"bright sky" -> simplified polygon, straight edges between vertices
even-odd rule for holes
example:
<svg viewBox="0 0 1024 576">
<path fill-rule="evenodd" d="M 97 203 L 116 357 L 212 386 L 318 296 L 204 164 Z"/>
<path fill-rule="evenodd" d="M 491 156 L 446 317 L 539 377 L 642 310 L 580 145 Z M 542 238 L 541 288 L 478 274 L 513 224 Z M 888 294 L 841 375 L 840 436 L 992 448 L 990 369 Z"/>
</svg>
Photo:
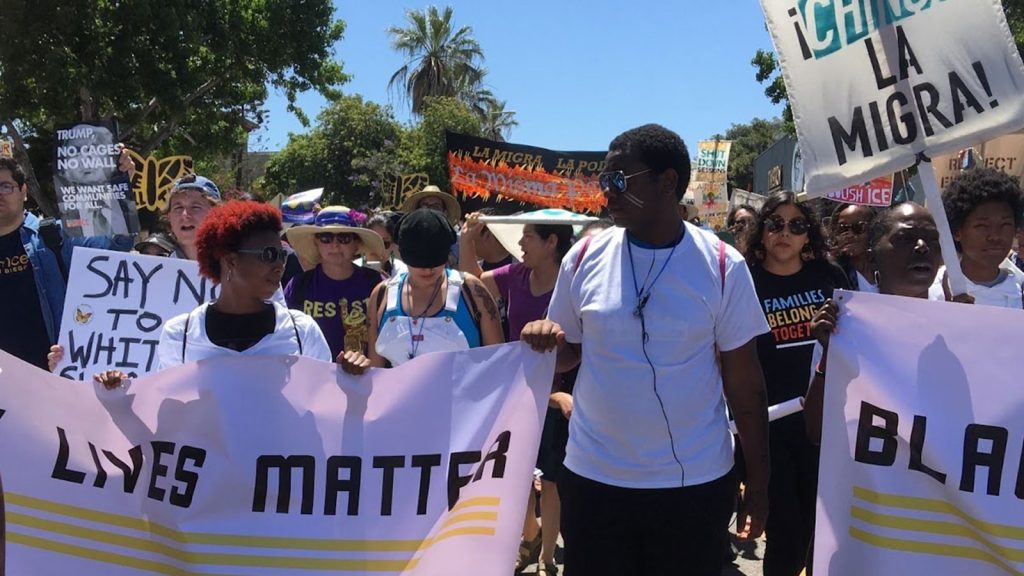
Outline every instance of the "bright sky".
<svg viewBox="0 0 1024 576">
<path fill-rule="evenodd" d="M 772 47 L 757 0 L 726 0 L 707 2 L 658 0 L 600 1 L 568 0 L 491 2 L 453 1 L 455 25 L 470 25 L 485 54 L 488 86 L 515 111 L 519 126 L 513 129 L 509 141 L 559 150 L 605 150 L 610 140 L 622 131 L 649 122 L 658 122 L 680 133 L 693 153 L 696 141 L 724 131 L 732 124 L 781 115 L 781 107 L 770 104 L 756 80 L 750 61 L 757 49 Z M 404 61 L 390 46 L 386 29 L 391 25 L 404 25 L 406 8 L 421 9 L 428 5 L 386 0 L 336 2 L 336 15 L 347 23 L 346 35 L 334 50 L 353 80 L 342 89 L 382 104 L 392 103 L 398 120 L 409 121 L 408 105 L 388 93 L 387 82 Z M 254 149 L 277 150 L 286 145 L 289 133 L 307 130 L 286 109 L 286 100 L 277 93 L 268 100 L 269 120 L 251 144 Z M 299 103 L 312 120 L 324 105 L 324 99 L 313 93 L 301 96 Z"/>
</svg>

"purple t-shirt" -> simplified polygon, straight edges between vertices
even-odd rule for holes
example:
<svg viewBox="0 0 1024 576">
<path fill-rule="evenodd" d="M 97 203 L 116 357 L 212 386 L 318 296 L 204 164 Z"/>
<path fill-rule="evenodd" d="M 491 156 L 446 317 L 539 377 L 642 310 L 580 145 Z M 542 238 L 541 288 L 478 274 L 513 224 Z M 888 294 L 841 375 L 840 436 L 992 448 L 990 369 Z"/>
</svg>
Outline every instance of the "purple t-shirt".
<svg viewBox="0 0 1024 576">
<path fill-rule="evenodd" d="M 535 297 L 531 292 L 529 281 L 530 269 L 522 264 L 517 262 L 496 269 L 491 272 L 499 290 L 500 296 L 508 303 L 509 341 L 518 341 L 523 328 L 528 322 L 544 319 L 553 291 Z"/>
<path fill-rule="evenodd" d="M 368 301 L 373 289 L 382 279 L 380 273 L 372 269 L 356 266 L 353 274 L 346 280 L 332 280 L 324 272 L 319 264 L 315 269 L 296 276 L 290 281 L 285 289 L 285 299 L 289 308 L 302 311 L 312 317 L 320 327 L 335 357 L 343 351 L 360 351 L 367 354 L 368 330 Z"/>
</svg>

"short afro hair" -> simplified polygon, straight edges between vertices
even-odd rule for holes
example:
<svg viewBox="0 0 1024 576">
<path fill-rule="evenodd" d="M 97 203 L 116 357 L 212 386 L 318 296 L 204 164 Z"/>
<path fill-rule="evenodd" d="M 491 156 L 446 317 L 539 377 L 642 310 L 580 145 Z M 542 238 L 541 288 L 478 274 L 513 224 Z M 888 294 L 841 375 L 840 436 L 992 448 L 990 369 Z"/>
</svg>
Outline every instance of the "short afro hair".
<svg viewBox="0 0 1024 576">
<path fill-rule="evenodd" d="M 678 176 L 676 191 L 677 199 L 681 200 L 689 184 L 691 168 L 689 153 L 683 140 L 678 134 L 658 124 L 647 124 L 624 132 L 615 138 L 609 145 L 609 152 L 618 152 L 634 158 L 640 161 L 654 172 L 661 173 L 668 169 L 674 169 Z"/>
<path fill-rule="evenodd" d="M 991 168 L 973 168 L 964 171 L 954 177 L 942 194 L 943 206 L 948 218 L 951 230 L 954 234 L 960 230 L 966 219 L 978 206 L 987 202 L 1003 202 L 1009 205 L 1012 211 L 1016 228 L 1020 228 L 1024 210 L 1024 198 L 1017 178 Z"/>
<path fill-rule="evenodd" d="M 195 243 L 197 252 L 197 258 L 201 275 L 219 283 L 221 279 L 221 258 L 238 250 L 245 239 L 254 234 L 267 231 L 279 234 L 282 229 L 281 212 L 271 205 L 238 200 L 232 200 L 213 207 L 197 230 Z"/>
</svg>

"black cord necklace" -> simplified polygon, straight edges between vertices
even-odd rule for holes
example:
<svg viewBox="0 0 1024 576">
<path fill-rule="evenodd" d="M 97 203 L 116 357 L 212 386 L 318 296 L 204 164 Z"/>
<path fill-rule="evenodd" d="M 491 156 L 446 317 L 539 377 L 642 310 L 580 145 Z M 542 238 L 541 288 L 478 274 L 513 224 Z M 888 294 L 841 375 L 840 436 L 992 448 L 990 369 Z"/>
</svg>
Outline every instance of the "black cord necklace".
<svg viewBox="0 0 1024 576">
<path fill-rule="evenodd" d="M 671 260 L 681 239 L 682 231 L 674 244 L 673 244 L 668 256 L 657 273 L 648 285 L 647 281 L 651 272 L 654 268 L 657 256 L 657 252 L 652 253 L 652 260 L 650 268 L 642 286 L 638 283 L 636 275 L 632 251 L 632 243 L 627 236 L 626 238 L 631 272 L 637 304 L 633 311 L 633 316 L 640 319 L 644 341 L 648 341 L 648 335 L 646 331 L 644 312 L 646 306 L 651 296 L 651 291 Z"/>
<path fill-rule="evenodd" d="M 425 326 L 425 318 L 427 313 L 437 296 L 444 279 L 443 276 L 436 281 L 433 293 L 419 315 L 414 315 L 408 318 L 410 338 L 410 350 L 407 357 L 411 360 L 416 356 L 420 344 L 424 338 L 423 333 Z M 410 311 L 413 307 L 412 295 L 412 287 L 410 284 L 409 301 Z M 418 324 L 419 328 L 418 334 L 413 328 Z"/>
</svg>

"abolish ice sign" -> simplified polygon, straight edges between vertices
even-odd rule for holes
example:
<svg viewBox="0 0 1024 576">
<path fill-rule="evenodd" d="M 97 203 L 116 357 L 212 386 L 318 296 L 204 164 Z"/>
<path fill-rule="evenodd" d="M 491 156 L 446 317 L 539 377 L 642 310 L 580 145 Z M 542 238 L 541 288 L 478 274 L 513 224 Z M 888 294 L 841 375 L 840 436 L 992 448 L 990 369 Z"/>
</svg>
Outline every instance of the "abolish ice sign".
<svg viewBox="0 0 1024 576">
<path fill-rule="evenodd" d="M 761 0 L 782 67 L 803 153 L 807 193 L 815 197 L 914 165 L 918 152 L 941 153 L 1024 127 L 1024 69 L 998 0 Z"/>
</svg>

